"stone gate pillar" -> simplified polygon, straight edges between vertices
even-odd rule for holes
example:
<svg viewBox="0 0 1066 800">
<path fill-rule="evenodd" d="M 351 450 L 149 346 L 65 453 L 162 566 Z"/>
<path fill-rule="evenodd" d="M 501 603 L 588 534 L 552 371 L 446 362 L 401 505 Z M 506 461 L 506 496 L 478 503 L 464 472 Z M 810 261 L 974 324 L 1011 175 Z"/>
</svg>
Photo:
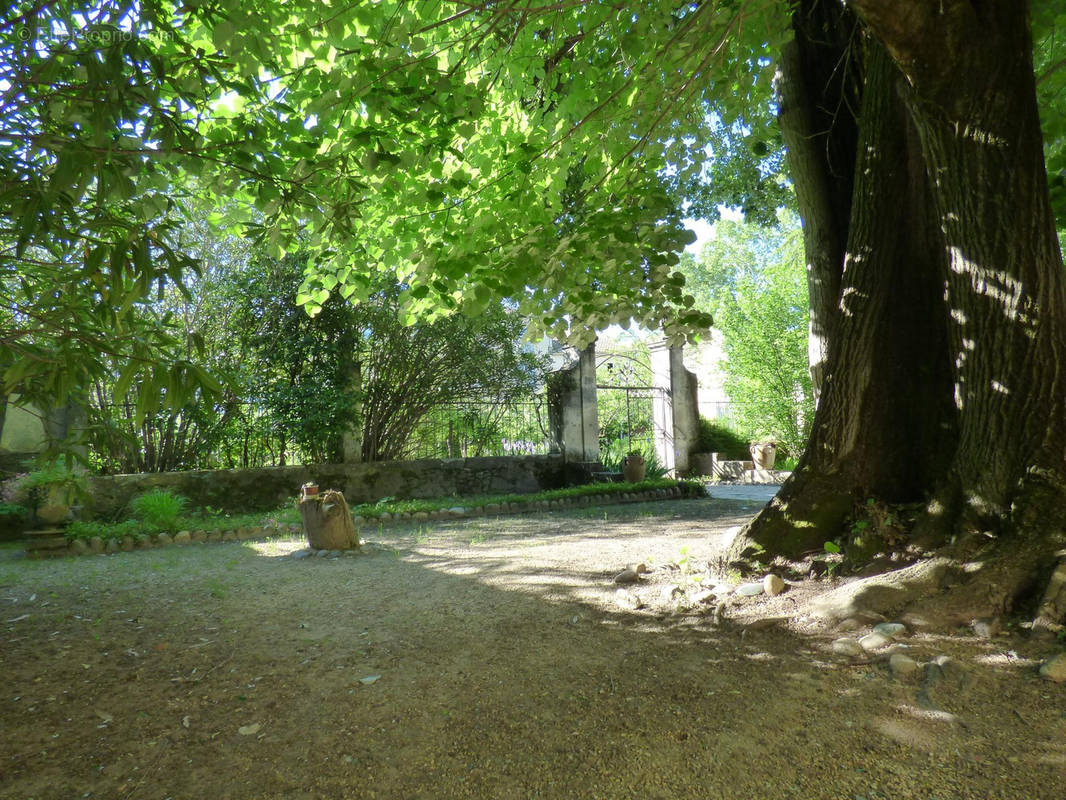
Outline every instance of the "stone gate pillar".
<svg viewBox="0 0 1066 800">
<path fill-rule="evenodd" d="M 572 463 L 593 463 L 599 461 L 598 436 L 598 418 L 596 384 L 595 343 L 578 352 L 578 360 L 570 367 L 551 374 L 548 378 L 549 417 L 553 451 L 563 453 L 565 460 Z"/>
<path fill-rule="evenodd" d="M 657 457 L 662 465 L 677 475 L 686 473 L 690 468 L 690 454 L 698 436 L 699 427 L 698 402 L 698 384 L 696 375 L 684 367 L 683 347 L 678 346 L 672 347 L 662 341 L 649 347 L 654 388 L 658 390 L 653 399 L 653 411 L 655 426 L 655 445 Z"/>
</svg>

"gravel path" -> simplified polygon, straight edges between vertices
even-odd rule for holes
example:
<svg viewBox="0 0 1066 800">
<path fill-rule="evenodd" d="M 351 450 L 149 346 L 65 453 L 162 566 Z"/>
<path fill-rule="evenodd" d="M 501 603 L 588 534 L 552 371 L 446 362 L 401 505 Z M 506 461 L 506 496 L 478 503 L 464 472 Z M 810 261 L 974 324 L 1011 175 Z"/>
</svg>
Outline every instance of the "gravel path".
<svg viewBox="0 0 1066 800">
<path fill-rule="evenodd" d="M 1035 668 L 1048 647 L 1008 634 L 983 640 L 964 630 L 950 636 L 902 635 L 897 643 L 919 664 L 950 655 L 958 668 L 896 676 L 884 651 L 851 657 L 833 653 L 840 632 L 820 629 L 806 608 L 823 584 L 792 583 L 779 597 L 734 598 L 707 586 L 730 578 L 707 573 L 755 499 L 701 499 L 363 531 L 368 543 L 359 556 L 293 559 L 301 541 L 239 542 L 45 562 L 0 562 L 0 740 L 0 798 L 108 798 L 296 800 L 351 798 L 794 798 L 836 800 L 919 798 L 1061 798 L 1066 774 L 1066 686 L 1039 679 Z M 612 580 L 623 567 L 643 563 L 648 571 L 623 588 Z"/>
</svg>

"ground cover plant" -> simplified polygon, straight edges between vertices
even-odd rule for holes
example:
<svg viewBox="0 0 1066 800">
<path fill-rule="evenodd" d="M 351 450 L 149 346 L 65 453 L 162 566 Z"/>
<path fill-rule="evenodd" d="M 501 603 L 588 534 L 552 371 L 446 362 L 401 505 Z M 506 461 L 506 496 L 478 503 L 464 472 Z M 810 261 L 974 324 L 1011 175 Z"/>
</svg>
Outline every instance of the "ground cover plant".
<svg viewBox="0 0 1066 800">
<path fill-rule="evenodd" d="M 168 491 L 156 489 L 136 497 L 130 504 L 132 514 L 130 518 L 114 522 L 103 520 L 81 520 L 72 522 L 64 529 L 68 539 L 100 537 L 105 540 L 163 532 L 172 533 L 184 530 L 212 532 L 248 528 L 282 529 L 301 521 L 294 503 L 284 505 L 268 513 L 232 513 L 211 509 L 188 509 L 185 499 Z M 650 491 L 680 489 L 685 496 L 696 496 L 702 493 L 704 487 L 697 481 L 657 478 L 635 483 L 615 482 L 590 484 L 523 494 L 515 493 L 415 499 L 384 498 L 374 503 L 358 504 L 351 507 L 352 515 L 371 521 L 386 515 L 391 516 L 453 509 L 459 507 L 470 510 L 507 504 L 530 507 L 537 503 L 582 498 L 611 497 Z"/>
</svg>

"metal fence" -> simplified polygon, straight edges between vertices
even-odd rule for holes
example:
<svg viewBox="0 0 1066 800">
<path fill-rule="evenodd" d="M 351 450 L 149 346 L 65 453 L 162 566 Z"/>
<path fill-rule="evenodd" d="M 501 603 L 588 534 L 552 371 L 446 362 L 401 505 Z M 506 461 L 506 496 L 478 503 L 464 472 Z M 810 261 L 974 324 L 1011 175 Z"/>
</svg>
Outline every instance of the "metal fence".
<svg viewBox="0 0 1066 800">
<path fill-rule="evenodd" d="M 264 404 L 252 401 L 214 407 L 197 406 L 174 413 L 155 413 L 136 425 L 131 407 L 111 406 L 95 411 L 95 424 L 90 428 L 89 445 L 96 468 L 105 473 L 225 468 L 245 468 L 305 463 L 306 456 L 295 442 L 285 434 L 279 421 L 265 410 Z M 527 400 L 500 402 L 478 399 L 459 400 L 440 405 L 415 425 L 402 454 L 407 459 L 545 454 L 550 450 L 546 396 L 540 395 Z"/>
<path fill-rule="evenodd" d="M 439 458 L 546 454 L 550 447 L 550 439 L 546 395 L 540 395 L 528 400 L 497 402 L 476 399 L 460 400 L 438 406 L 417 424 L 409 440 L 405 458 Z"/>
<path fill-rule="evenodd" d="M 616 466 L 627 452 L 637 450 L 649 456 L 657 450 L 655 445 L 657 433 L 661 436 L 665 432 L 668 397 L 665 389 L 657 387 L 597 385 L 599 429 L 599 441 L 601 462 L 608 466 Z"/>
</svg>

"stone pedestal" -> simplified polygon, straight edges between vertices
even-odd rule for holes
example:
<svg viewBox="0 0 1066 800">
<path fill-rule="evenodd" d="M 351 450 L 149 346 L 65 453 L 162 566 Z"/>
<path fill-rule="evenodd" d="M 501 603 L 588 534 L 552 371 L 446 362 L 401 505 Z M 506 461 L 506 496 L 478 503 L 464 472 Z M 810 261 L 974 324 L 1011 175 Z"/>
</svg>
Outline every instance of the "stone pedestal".
<svg viewBox="0 0 1066 800">
<path fill-rule="evenodd" d="M 24 537 L 27 554 L 32 557 L 46 557 L 67 555 L 67 540 L 62 528 L 45 528 L 47 529 L 34 530 L 25 532 Z"/>
</svg>

